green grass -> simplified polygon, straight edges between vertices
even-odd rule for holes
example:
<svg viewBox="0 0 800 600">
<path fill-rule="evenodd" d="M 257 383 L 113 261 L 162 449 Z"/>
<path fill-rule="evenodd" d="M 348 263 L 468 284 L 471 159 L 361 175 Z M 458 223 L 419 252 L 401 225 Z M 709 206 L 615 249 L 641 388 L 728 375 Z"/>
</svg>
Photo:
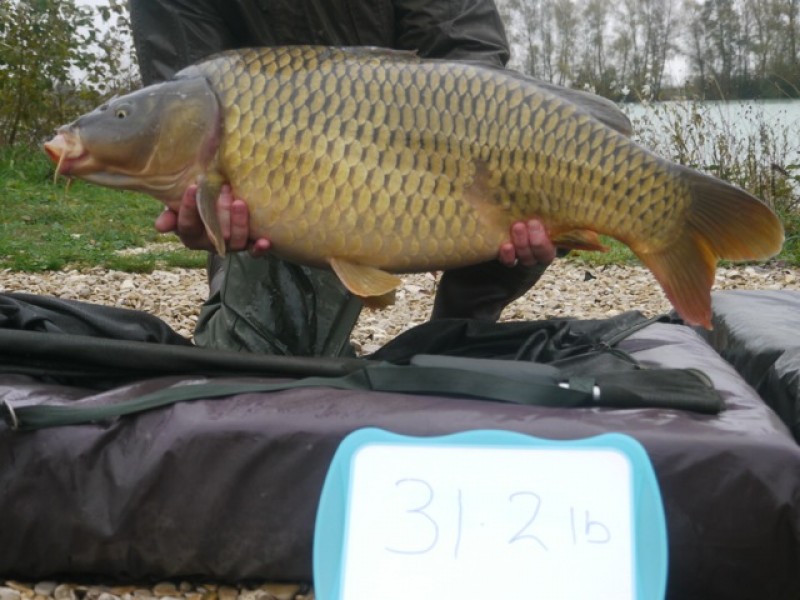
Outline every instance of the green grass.
<svg viewBox="0 0 800 600">
<path fill-rule="evenodd" d="M 97 266 L 131 272 L 148 272 L 156 268 L 185 267 L 202 267 L 205 263 L 205 254 L 180 248 L 175 250 L 156 250 L 134 255 L 118 254 L 122 250 L 145 247 L 154 243 L 178 240 L 173 236 L 160 235 L 153 229 L 153 222 L 162 209 L 158 202 L 144 195 L 111 190 L 74 180 L 68 189 L 64 178 L 53 183 L 53 167 L 43 154 L 35 149 L 0 149 L 0 268 L 24 271 L 56 270 Z"/>
<path fill-rule="evenodd" d="M 588 266 L 619 265 L 634 264 L 641 264 L 639 260 L 631 250 L 624 244 L 612 238 L 605 236 L 600 236 L 602 243 L 608 247 L 608 252 L 590 251 L 574 251 L 567 255 L 567 260 L 580 264 Z"/>
</svg>

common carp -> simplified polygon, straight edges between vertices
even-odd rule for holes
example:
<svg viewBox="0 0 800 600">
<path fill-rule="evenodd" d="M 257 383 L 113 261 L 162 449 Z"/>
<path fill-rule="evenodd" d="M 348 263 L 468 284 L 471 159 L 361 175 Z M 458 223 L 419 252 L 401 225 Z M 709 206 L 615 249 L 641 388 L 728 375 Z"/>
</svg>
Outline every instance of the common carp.
<svg viewBox="0 0 800 600">
<path fill-rule="evenodd" d="M 187 185 L 197 183 L 200 214 L 220 254 L 225 250 L 214 207 L 220 188 L 226 181 L 249 206 L 252 238 L 269 237 L 274 251 L 289 261 L 333 269 L 350 292 L 365 298 L 385 296 L 401 283 L 395 273 L 448 269 L 492 260 L 514 221 L 540 218 L 555 245 L 581 249 L 603 249 L 598 233 L 612 236 L 629 246 L 654 275 L 681 317 L 688 323 L 711 327 L 710 292 L 718 259 L 747 260 L 769 258 L 780 251 L 784 233 L 778 217 L 761 200 L 721 180 L 661 158 L 629 139 L 629 122 L 611 102 L 533 80 L 512 71 L 469 63 L 422 59 L 411 53 L 369 48 L 358 49 L 296 46 L 228 51 L 184 69 L 171 80 L 119 97 L 65 126 L 44 146 L 62 174 L 110 187 L 143 191 L 176 209 Z"/>
</svg>

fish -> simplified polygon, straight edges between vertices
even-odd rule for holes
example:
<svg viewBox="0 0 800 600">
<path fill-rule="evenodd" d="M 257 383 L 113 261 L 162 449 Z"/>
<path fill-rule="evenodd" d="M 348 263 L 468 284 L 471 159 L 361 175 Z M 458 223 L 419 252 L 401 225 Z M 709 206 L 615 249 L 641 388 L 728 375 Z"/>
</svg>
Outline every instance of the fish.
<svg viewBox="0 0 800 600">
<path fill-rule="evenodd" d="M 538 218 L 556 247 L 604 251 L 601 234 L 622 241 L 647 266 L 684 322 L 711 328 L 711 290 L 718 260 L 765 260 L 780 252 L 785 234 L 778 216 L 760 199 L 720 179 L 660 157 L 632 140 L 630 122 L 614 103 L 593 95 L 552 85 L 510 70 L 475 63 L 421 58 L 414 53 L 378 48 L 282 46 L 225 51 L 181 70 L 171 79 L 113 99 L 58 130 L 44 148 L 61 174 L 101 185 L 147 193 L 176 210 L 187 186 L 197 183 L 197 209 L 220 255 L 226 251 L 214 205 L 224 183 L 249 206 L 251 238 L 269 237 L 272 251 L 290 262 L 332 269 L 350 292 L 370 302 L 387 297 L 402 283 L 397 274 L 452 269 L 495 259 L 514 222 Z"/>
</svg>

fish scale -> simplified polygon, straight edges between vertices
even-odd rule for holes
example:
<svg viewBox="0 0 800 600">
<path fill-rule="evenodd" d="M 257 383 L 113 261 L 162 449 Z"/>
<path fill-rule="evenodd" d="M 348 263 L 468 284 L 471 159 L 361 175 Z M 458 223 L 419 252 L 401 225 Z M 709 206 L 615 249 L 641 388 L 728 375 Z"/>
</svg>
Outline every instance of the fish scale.
<svg viewBox="0 0 800 600">
<path fill-rule="evenodd" d="M 770 257 L 780 250 L 784 234 L 779 220 L 767 206 L 744 191 L 711 176 L 665 160 L 629 140 L 630 124 L 613 104 L 593 96 L 561 88 L 505 70 L 465 63 L 421 59 L 407 52 L 298 46 L 233 50 L 210 58 L 179 72 L 174 80 L 120 98 L 64 127 L 46 147 L 61 171 L 106 185 L 148 191 L 175 209 L 189 184 L 197 182 L 199 212 L 219 252 L 226 251 L 214 204 L 224 181 L 249 205 L 251 237 L 269 237 L 274 251 L 295 262 L 334 269 L 347 288 L 363 298 L 383 296 L 400 283 L 391 273 L 454 268 L 493 260 L 515 221 L 538 217 L 554 243 L 567 248 L 603 249 L 598 234 L 610 235 L 626 243 L 650 269 L 685 321 L 710 327 L 710 291 L 718 259 L 749 260 Z"/>
<path fill-rule="evenodd" d="M 396 132 L 404 130 L 420 131 L 417 116 L 421 113 L 407 104 L 394 104 L 388 108 L 387 127 L 372 130 L 389 135 L 390 141 L 380 154 L 360 139 L 352 140 L 346 151 L 371 168 L 372 177 L 366 182 L 371 195 L 378 195 L 374 210 L 382 219 L 378 229 L 383 236 L 399 222 L 401 234 L 409 238 L 417 220 L 404 213 L 406 196 L 413 198 L 424 208 L 414 214 L 421 214 L 431 221 L 433 233 L 441 236 L 461 234 L 462 220 L 467 219 L 465 230 L 473 234 L 477 231 L 476 218 L 467 206 L 459 205 L 451 198 L 453 189 L 467 185 L 474 168 L 467 162 L 458 162 L 463 155 L 469 158 L 469 146 L 464 151 L 458 145 L 444 162 L 427 162 L 425 155 L 416 159 L 409 148 L 399 147 Z M 242 78 L 251 77 L 258 58 L 246 57 L 239 67 L 214 69 L 206 75 L 223 89 L 219 91 L 226 108 L 225 130 L 227 137 L 222 163 L 231 171 L 233 180 L 263 180 L 273 190 L 290 190 L 297 187 L 283 181 L 287 166 L 285 161 L 252 173 L 252 167 L 245 158 L 253 153 L 254 139 L 275 140 L 274 130 L 258 131 L 250 135 L 242 134 L 242 122 L 253 109 L 252 94 L 237 94 Z M 325 135 L 340 141 L 343 118 L 368 114 L 365 109 L 355 110 L 356 103 L 364 106 L 369 87 L 359 78 L 350 86 L 324 61 L 321 76 L 315 74 L 296 85 L 293 76 L 281 89 L 281 97 L 266 104 L 267 115 L 277 116 L 266 121 L 279 129 L 277 138 L 283 139 L 283 134 L 305 107 L 281 104 L 309 97 L 329 116 L 325 121 Z M 340 161 L 334 174 L 332 161 L 318 151 L 314 156 L 317 179 L 327 181 L 333 176 L 333 183 L 315 199 L 323 204 L 323 211 L 311 211 L 315 218 L 300 224 L 291 218 L 300 216 L 300 210 L 286 213 L 287 205 L 293 201 L 289 194 L 276 193 L 275 211 L 283 213 L 291 243 L 309 233 L 311 227 L 323 219 L 331 229 L 371 224 L 362 215 L 374 208 L 366 204 L 358 217 L 334 202 L 334 198 L 348 199 L 360 196 L 359 176 Z M 436 74 L 422 73 L 416 77 L 368 65 L 365 69 L 349 69 L 349 75 L 363 77 L 365 71 L 374 76 L 376 72 L 383 72 L 381 97 L 390 95 L 393 80 L 409 86 L 411 93 L 397 97 L 398 102 L 419 94 L 418 90 L 433 81 L 442 83 L 448 91 L 455 91 L 455 77 L 441 78 Z M 434 240 L 424 244 L 425 253 L 446 251 L 447 259 L 471 260 L 469 249 L 459 248 L 448 239 Z M 393 260 L 405 266 L 416 261 L 423 245 L 416 243 L 417 249 L 395 243 Z M 467 127 L 461 114 L 445 119 L 445 131 L 463 134 Z M 331 250 L 336 254 L 354 256 L 365 245 L 351 237 L 350 246 Z M 302 71 L 317 64 L 317 56 L 307 57 L 297 52 L 291 59 L 303 61 Z M 440 152 L 448 138 L 418 135 L 414 139 L 432 138 L 436 144 L 427 151 Z M 284 58 L 278 64 L 295 72 L 300 66 Z M 296 150 L 301 153 L 309 151 L 308 138 L 301 138 Z M 260 64 L 259 72 L 280 73 L 268 64 Z M 274 222 L 267 210 L 255 215 Z M 375 239 L 371 247 L 384 246 L 381 239 Z M 451 108 L 462 109 L 459 102 L 450 101 Z M 272 231 L 271 237 L 280 239 L 281 232 Z M 335 92 L 346 95 L 345 99 L 329 95 Z M 493 252 L 500 239 L 490 241 Z M 250 190 L 242 189 L 241 196 L 248 197 Z M 326 94 L 324 99 L 315 94 L 321 90 Z M 287 150 L 275 152 L 280 156 L 287 155 Z M 396 122 L 398 128 L 390 131 Z"/>
</svg>

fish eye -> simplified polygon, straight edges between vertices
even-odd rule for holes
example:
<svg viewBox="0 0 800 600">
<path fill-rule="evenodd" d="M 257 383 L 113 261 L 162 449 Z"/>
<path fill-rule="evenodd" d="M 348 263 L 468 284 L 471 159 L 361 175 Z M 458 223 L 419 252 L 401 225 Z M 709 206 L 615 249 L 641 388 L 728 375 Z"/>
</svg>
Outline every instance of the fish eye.
<svg viewBox="0 0 800 600">
<path fill-rule="evenodd" d="M 125 108 L 117 108 L 115 112 L 115 117 L 118 119 L 124 119 L 126 118 L 128 114 L 128 110 Z"/>
</svg>

